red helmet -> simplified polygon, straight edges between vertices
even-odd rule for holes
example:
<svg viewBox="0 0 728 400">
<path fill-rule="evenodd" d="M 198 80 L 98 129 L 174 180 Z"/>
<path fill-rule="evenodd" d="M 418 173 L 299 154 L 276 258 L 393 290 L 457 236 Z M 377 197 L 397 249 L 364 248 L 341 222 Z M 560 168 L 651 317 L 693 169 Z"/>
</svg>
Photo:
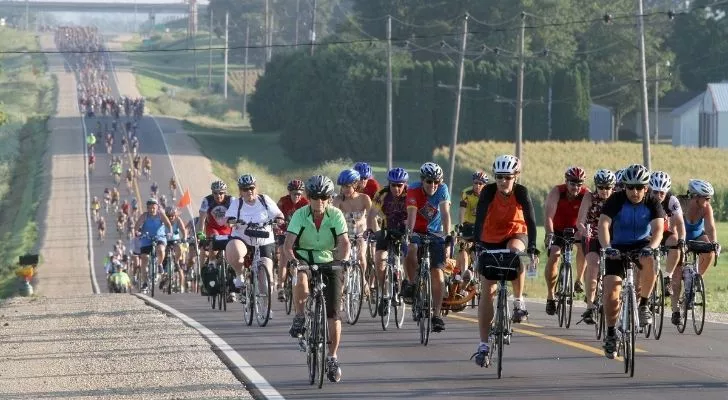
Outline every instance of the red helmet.
<svg viewBox="0 0 728 400">
<path fill-rule="evenodd" d="M 586 174 L 584 170 L 580 167 L 574 166 L 570 166 L 565 172 L 565 179 L 569 181 L 577 181 L 582 182 L 586 179 Z"/>
<path fill-rule="evenodd" d="M 288 191 L 303 191 L 305 187 L 304 183 L 300 180 L 296 179 L 290 181 L 287 186 Z"/>
</svg>

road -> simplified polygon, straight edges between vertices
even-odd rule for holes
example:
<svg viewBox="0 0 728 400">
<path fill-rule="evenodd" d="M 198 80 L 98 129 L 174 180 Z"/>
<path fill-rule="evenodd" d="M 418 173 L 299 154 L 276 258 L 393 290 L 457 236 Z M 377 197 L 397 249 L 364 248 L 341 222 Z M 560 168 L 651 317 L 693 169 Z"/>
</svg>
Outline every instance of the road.
<svg viewBox="0 0 728 400">
<path fill-rule="evenodd" d="M 707 323 L 703 334 L 696 337 L 689 326 L 684 335 L 677 334 L 666 314 L 665 331 L 661 340 L 639 338 L 635 378 L 630 378 L 622 373 L 623 363 L 606 359 L 591 327 L 579 325 L 567 330 L 558 328 L 555 317 L 546 317 L 543 304 L 529 303 L 531 314 L 528 324 L 517 325 L 512 344 L 505 349 L 504 379 L 497 379 L 494 368 L 478 368 L 469 359 L 477 345 L 477 325 L 472 310 L 446 318 L 447 328 L 444 333 L 432 334 L 430 343 L 426 348 L 419 344 L 418 331 L 409 317 L 402 330 L 392 327 L 383 333 L 379 320 L 371 319 L 364 309 L 359 323 L 352 327 L 344 324 L 340 354 L 343 376 L 339 384 L 326 383 L 322 391 L 307 384 L 305 356 L 297 350 L 296 342 L 287 335 L 291 320 L 283 311 L 281 303 L 274 303 L 275 318 L 264 328 L 245 326 L 242 321 L 242 310 L 239 304 L 230 304 L 227 312 L 211 310 L 206 298 L 191 294 L 157 294 L 155 298 L 196 320 L 225 340 L 287 399 L 322 399 L 423 398 L 440 399 L 447 397 L 462 399 L 489 397 L 495 398 L 534 399 L 611 399 L 615 397 L 632 396 L 642 399 L 683 399 L 695 396 L 704 399 L 726 399 L 728 395 L 728 348 L 723 341 L 728 335 L 728 325 Z M 152 118 L 146 116 L 141 123 L 141 151 L 153 158 L 153 177 L 159 182 L 162 193 L 167 192 L 167 181 L 173 172 L 160 131 Z M 91 193 L 100 195 L 111 180 L 101 167 L 108 164 L 108 156 L 98 151 L 98 172 L 91 177 Z M 104 279 L 102 259 L 116 235 L 113 224 L 109 224 L 109 237 L 104 245 L 97 241 L 94 249 L 97 278 Z M 138 189 L 141 199 L 148 199 L 150 182 L 141 179 Z M 88 128 L 92 129 L 95 122 L 87 120 Z M 103 282 L 98 283 L 105 292 Z"/>
</svg>

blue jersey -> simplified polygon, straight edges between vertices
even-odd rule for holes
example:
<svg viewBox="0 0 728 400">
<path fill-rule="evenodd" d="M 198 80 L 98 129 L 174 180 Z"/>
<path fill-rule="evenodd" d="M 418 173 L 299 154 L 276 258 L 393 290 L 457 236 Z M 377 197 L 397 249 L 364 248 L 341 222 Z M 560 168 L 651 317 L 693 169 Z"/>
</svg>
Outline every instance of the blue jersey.
<svg viewBox="0 0 728 400">
<path fill-rule="evenodd" d="M 686 233 L 686 240 L 695 240 L 701 236 L 705 234 L 704 222 L 704 218 L 702 216 L 696 223 L 690 223 L 687 219 L 686 214 L 684 217 L 684 221 Z"/>
<path fill-rule="evenodd" d="M 141 228 L 142 233 L 142 237 L 140 239 L 140 243 L 142 247 L 148 246 L 152 245 L 152 238 L 154 238 L 158 241 L 165 241 L 166 228 L 159 214 L 155 216 L 147 215 L 143 224 Z"/>
<path fill-rule="evenodd" d="M 628 199 L 625 190 L 614 194 L 607 199 L 602 207 L 601 213 L 612 219 L 611 228 L 611 245 L 630 245 L 639 243 L 649 239 L 651 232 L 651 228 L 650 223 L 655 219 L 663 220 L 665 216 L 664 210 L 661 204 L 654 198 L 646 195 L 642 202 L 634 204 Z"/>
<path fill-rule="evenodd" d="M 450 197 L 447 185 L 443 183 L 438 188 L 432 196 L 427 196 L 422 188 L 421 182 L 414 182 L 408 189 L 406 199 L 406 204 L 407 208 L 414 207 L 418 208 L 414 231 L 418 233 L 434 232 L 438 232 L 442 231 L 442 217 L 439 208 L 441 201 L 450 201 Z M 445 227 L 446 231 L 450 227 Z"/>
</svg>

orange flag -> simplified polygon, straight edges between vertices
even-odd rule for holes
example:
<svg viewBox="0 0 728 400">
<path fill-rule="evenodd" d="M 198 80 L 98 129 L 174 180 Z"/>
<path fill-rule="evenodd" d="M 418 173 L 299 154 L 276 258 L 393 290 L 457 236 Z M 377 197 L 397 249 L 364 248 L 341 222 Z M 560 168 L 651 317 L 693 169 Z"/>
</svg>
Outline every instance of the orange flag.
<svg viewBox="0 0 728 400">
<path fill-rule="evenodd" d="M 191 201 L 189 190 L 188 188 L 184 193 L 182 197 L 180 199 L 177 205 L 178 208 L 182 208 L 187 206 L 190 205 Z"/>
</svg>

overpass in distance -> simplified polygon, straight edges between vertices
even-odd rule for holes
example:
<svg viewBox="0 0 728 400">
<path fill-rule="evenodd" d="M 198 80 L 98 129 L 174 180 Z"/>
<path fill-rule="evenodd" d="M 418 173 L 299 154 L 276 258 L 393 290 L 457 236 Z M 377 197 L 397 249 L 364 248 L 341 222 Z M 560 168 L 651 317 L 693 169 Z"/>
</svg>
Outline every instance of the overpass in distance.
<svg viewBox="0 0 728 400">
<path fill-rule="evenodd" d="M 106 12 L 132 13 L 135 12 L 146 13 L 150 12 L 159 13 L 182 14 L 189 12 L 189 6 L 186 1 L 165 2 L 161 0 L 144 2 L 142 1 L 113 1 L 93 0 L 89 1 L 75 0 L 62 0 L 58 1 L 46 0 L 0 0 L 0 12 L 11 10 L 17 12 L 25 12 L 26 10 L 34 12 Z M 198 13 L 206 13 L 207 3 L 201 4 L 199 1 L 197 5 Z"/>
</svg>

